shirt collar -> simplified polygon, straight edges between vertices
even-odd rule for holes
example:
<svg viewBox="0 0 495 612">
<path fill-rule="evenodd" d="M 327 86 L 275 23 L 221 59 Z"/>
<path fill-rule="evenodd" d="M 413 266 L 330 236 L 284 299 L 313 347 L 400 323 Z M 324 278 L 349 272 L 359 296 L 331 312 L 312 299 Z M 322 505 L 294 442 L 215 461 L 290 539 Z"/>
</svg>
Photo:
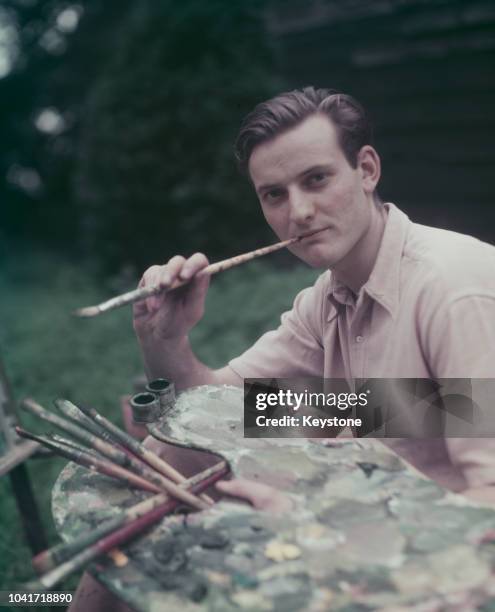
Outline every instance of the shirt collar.
<svg viewBox="0 0 495 612">
<path fill-rule="evenodd" d="M 331 273 L 329 288 L 329 292 L 328 296 L 332 303 L 337 307 L 342 305 L 346 305 L 353 306 L 356 301 L 356 297 L 353 291 L 346 285 L 341 282 Z"/>
<path fill-rule="evenodd" d="M 392 203 L 384 204 L 388 212 L 387 219 L 381 243 L 375 263 L 369 278 L 363 288 L 369 295 L 388 310 L 393 317 L 396 313 L 399 305 L 400 274 L 402 257 L 408 229 L 410 223 L 409 218 Z"/>
<path fill-rule="evenodd" d="M 384 206 L 388 213 L 382 240 L 373 269 L 368 280 L 362 288 L 369 296 L 389 311 L 391 315 L 395 316 L 399 303 L 400 272 L 402 255 L 408 228 L 410 222 L 407 216 L 392 203 L 385 203 Z M 331 275 L 329 291 L 329 299 L 336 306 L 335 302 L 346 305 L 355 305 L 355 296 L 351 290 Z"/>
</svg>

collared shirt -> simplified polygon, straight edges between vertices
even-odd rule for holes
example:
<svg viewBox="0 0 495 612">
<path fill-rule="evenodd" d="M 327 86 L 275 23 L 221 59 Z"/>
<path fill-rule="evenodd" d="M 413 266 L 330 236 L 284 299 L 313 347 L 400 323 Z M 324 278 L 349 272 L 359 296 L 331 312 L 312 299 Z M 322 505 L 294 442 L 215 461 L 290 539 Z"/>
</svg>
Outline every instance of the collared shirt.
<svg viewBox="0 0 495 612">
<path fill-rule="evenodd" d="M 228 364 L 242 378 L 268 378 L 315 377 L 356 379 L 361 378 L 494 378 L 495 316 L 495 247 L 469 236 L 412 223 L 405 214 L 392 204 L 384 204 L 388 213 L 380 248 L 370 276 L 357 295 L 336 280 L 329 271 L 322 274 L 313 286 L 300 292 L 295 299 L 292 310 L 282 315 L 280 327 L 263 335 L 249 350 Z M 450 472 L 450 482 L 442 482 L 458 490 L 467 485 L 472 487 L 495 482 L 495 441 L 487 439 L 479 440 L 485 452 L 480 454 L 480 446 L 472 450 L 478 439 L 447 439 L 444 472 Z M 397 441 L 400 452 L 419 468 L 432 475 L 424 466 L 429 462 L 425 448 L 431 443 L 436 467 L 440 464 L 438 445 L 446 443 L 438 440 L 413 441 Z M 422 447 L 421 458 L 414 459 L 414 448 Z"/>
</svg>

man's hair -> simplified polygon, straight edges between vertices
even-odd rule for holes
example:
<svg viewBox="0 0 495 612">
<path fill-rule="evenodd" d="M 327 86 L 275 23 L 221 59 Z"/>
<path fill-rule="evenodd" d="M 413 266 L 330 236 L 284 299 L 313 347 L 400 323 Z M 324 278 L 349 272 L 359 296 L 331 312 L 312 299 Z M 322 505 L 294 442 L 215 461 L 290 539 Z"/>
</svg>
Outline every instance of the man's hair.
<svg viewBox="0 0 495 612">
<path fill-rule="evenodd" d="M 363 146 L 372 143 L 372 130 L 370 122 L 364 109 L 360 103 L 349 95 L 329 89 L 317 89 L 313 87 L 306 87 L 302 89 L 283 93 L 267 101 L 260 103 L 243 119 L 234 147 L 235 156 L 240 170 L 248 175 L 249 159 L 255 147 L 268 141 L 296 126 L 312 115 L 321 114 L 328 117 L 333 123 L 336 129 L 340 146 L 351 167 L 357 168 L 357 154 Z"/>
</svg>

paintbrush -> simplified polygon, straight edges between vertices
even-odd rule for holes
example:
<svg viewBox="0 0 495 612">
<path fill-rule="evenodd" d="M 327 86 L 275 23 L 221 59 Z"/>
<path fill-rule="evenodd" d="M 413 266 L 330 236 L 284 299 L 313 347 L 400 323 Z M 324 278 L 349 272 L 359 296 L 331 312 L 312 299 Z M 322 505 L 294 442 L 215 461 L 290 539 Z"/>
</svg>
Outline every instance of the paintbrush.
<svg viewBox="0 0 495 612">
<path fill-rule="evenodd" d="M 115 440 L 131 451 L 159 472 L 176 482 L 184 482 L 185 478 L 183 475 L 157 455 L 124 431 L 100 414 L 93 408 L 78 406 L 79 409 L 87 416 L 106 429 Z M 172 491 L 167 491 L 173 495 Z"/>
<path fill-rule="evenodd" d="M 107 432 L 88 419 L 70 402 L 60 399 L 55 400 L 55 404 L 60 409 L 69 405 L 80 415 L 81 419 L 77 421 L 84 427 L 80 427 L 75 421 L 74 414 L 70 414 L 71 421 L 45 409 L 31 398 L 27 398 L 21 403 L 21 407 L 34 415 L 68 433 L 108 459 L 123 467 L 133 470 L 141 476 L 158 485 L 162 484 L 157 480 L 160 475 L 150 469 L 149 466 L 123 448 L 117 446 Z M 94 426 L 91 432 L 82 417 Z M 105 439 L 100 439 L 101 435 Z"/>
<path fill-rule="evenodd" d="M 189 283 L 192 279 L 184 280 L 176 279 L 173 283 L 156 285 L 138 288 L 110 299 L 97 305 L 81 308 L 72 313 L 79 317 L 92 317 L 128 304 L 143 300 L 151 296 L 164 292 L 173 290 Z M 286 248 L 308 237 L 327 229 L 329 227 L 324 227 L 280 242 L 211 264 L 199 271 L 193 278 L 199 278 L 207 275 L 211 276 L 218 273 L 281 249 Z"/>
<path fill-rule="evenodd" d="M 90 419 L 80 412 L 76 406 L 73 403 L 66 399 L 58 398 L 52 401 L 58 411 L 65 417 L 74 422 L 95 435 L 100 438 L 107 441 L 111 440 L 109 434 Z"/>
<path fill-rule="evenodd" d="M 138 517 L 92 544 L 86 549 L 42 576 L 38 579 L 25 584 L 26 589 L 32 591 L 42 591 L 50 589 L 71 573 L 79 569 L 93 559 L 126 542 L 155 523 L 178 506 L 179 501 L 171 499 L 164 502 Z M 203 473 L 210 473 L 200 481 L 190 487 L 190 494 L 197 494 L 205 490 L 225 474 L 228 470 L 227 465 L 222 469 L 213 473 L 214 466 Z"/>
<path fill-rule="evenodd" d="M 109 533 L 150 511 L 171 498 L 163 493 L 147 499 L 125 510 L 117 516 L 107 520 L 94 529 L 77 537 L 69 542 L 63 542 L 36 555 L 32 561 L 35 571 L 40 574 L 50 571 L 60 564 L 77 554 Z M 226 473 L 227 465 L 225 461 L 220 462 L 188 479 L 181 487 L 190 487 L 218 472 Z"/>
<path fill-rule="evenodd" d="M 149 470 L 149 466 L 120 444 L 116 444 L 108 432 L 83 414 L 77 407 L 77 406 L 67 399 L 57 398 L 53 402 L 58 411 L 72 423 L 78 425 L 110 445 L 114 449 L 121 452 L 116 460 L 120 464 L 134 470 L 140 475 L 145 476 L 143 470 Z M 123 455 L 128 456 L 127 460 Z"/>
<path fill-rule="evenodd" d="M 86 443 L 93 449 L 99 452 L 122 467 L 135 469 L 139 475 L 171 495 L 200 510 L 204 509 L 213 502 L 208 498 L 202 500 L 177 487 L 173 481 L 175 477 L 180 483 L 185 480 L 184 476 L 160 459 L 150 451 L 145 451 L 148 457 L 154 456 L 162 467 L 161 471 L 154 472 L 149 468 L 150 460 L 143 464 L 138 458 L 134 458 L 116 448 L 110 443 L 100 439 L 92 433 L 65 419 L 46 410 L 32 399 L 28 398 L 21 403 L 21 407 L 42 419 L 73 435 L 78 439 Z M 175 475 L 171 480 L 164 477 L 162 464 Z M 124 433 L 118 427 L 112 426 L 118 431 L 129 439 L 125 446 L 130 447 L 129 441 L 135 442 L 133 438 Z M 112 425 L 110 421 L 104 419 L 106 423 Z M 115 439 L 115 435 L 111 436 Z"/>
<path fill-rule="evenodd" d="M 15 429 L 19 436 L 36 441 L 58 454 L 90 470 L 116 479 L 124 483 L 128 486 L 140 488 L 149 492 L 157 493 L 161 492 L 161 488 L 151 483 L 130 471 L 106 460 L 97 457 L 81 449 L 77 449 L 73 447 L 27 431 L 17 426 Z"/>
<path fill-rule="evenodd" d="M 62 417 L 47 410 L 31 398 L 26 398 L 21 403 L 21 408 L 64 431 L 116 463 L 124 467 L 129 467 L 130 461 L 128 455 L 107 441 L 101 439 L 96 435 L 83 428 L 74 422 Z M 64 400 L 56 400 L 58 402 Z"/>
<path fill-rule="evenodd" d="M 57 434 L 51 433 L 47 434 L 48 439 L 55 442 L 63 445 L 68 446 L 75 450 L 83 452 L 99 459 L 104 457 L 92 449 L 78 443 L 70 439 L 62 437 Z"/>
</svg>

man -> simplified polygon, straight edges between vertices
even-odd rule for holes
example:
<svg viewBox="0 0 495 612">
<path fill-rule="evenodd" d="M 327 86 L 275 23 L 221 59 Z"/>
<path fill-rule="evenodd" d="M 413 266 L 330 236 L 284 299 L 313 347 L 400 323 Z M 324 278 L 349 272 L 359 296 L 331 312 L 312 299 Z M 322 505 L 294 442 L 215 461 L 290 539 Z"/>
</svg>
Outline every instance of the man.
<svg viewBox="0 0 495 612">
<path fill-rule="evenodd" d="M 312 266 L 328 270 L 310 287 L 296 297 L 292 311 L 283 315 L 280 329 L 266 334 L 250 349 L 219 370 L 210 370 L 193 355 L 187 333 L 202 318 L 209 279 L 197 278 L 179 290 L 148 298 L 134 306 L 134 325 L 149 378 L 168 377 L 181 389 L 200 384 L 243 384 L 243 378 L 315 376 L 331 378 L 418 378 L 493 377 L 495 334 L 495 248 L 467 236 L 415 225 L 393 205 L 382 203 L 376 191 L 380 176 L 380 159 L 371 142 L 371 129 L 362 107 L 348 95 L 308 88 L 281 95 L 259 106 L 244 120 L 236 145 L 236 157 L 256 190 L 265 218 L 281 240 L 322 228 L 328 228 L 290 247 L 295 255 Z M 482 501 L 495 504 L 495 443 L 489 439 L 443 440 L 384 440 L 400 454 L 442 484 Z M 268 486 L 239 480 L 216 484 L 222 492 L 246 498 L 255 506 L 273 512 L 286 512 L 291 502 Z M 188 259 L 176 255 L 164 266 L 153 266 L 145 272 L 139 286 L 167 284 L 177 278 L 190 279 L 209 262 L 198 252 Z M 103 610 L 117 606 L 101 586 L 85 574 L 70 610 Z M 148 444 L 161 451 L 155 440 L 148 440 Z"/>
<path fill-rule="evenodd" d="M 197 278 L 180 290 L 151 297 L 134 307 L 134 325 L 149 376 L 173 379 L 179 389 L 200 384 L 242 384 L 243 378 L 313 376 L 331 378 L 451 378 L 492 377 L 491 362 L 485 358 L 495 347 L 495 247 L 463 235 L 413 224 L 396 206 L 382 203 L 376 190 L 381 175 L 380 158 L 372 145 L 370 124 L 360 104 L 349 96 L 327 90 L 310 88 L 286 93 L 259 105 L 244 121 L 235 147 L 239 166 L 246 171 L 257 194 L 265 218 L 281 240 L 323 228 L 327 228 L 291 246 L 292 253 L 310 265 L 326 270 L 311 287 L 299 293 L 290 312 L 283 314 L 280 328 L 264 335 L 253 347 L 218 371 L 209 369 L 193 355 L 187 333 L 202 317 L 209 279 Z M 495 503 L 495 444 L 491 439 L 385 441 L 413 464 L 449 488 Z M 164 266 L 152 266 L 144 274 L 139 286 L 166 284 L 177 278 L 190 279 L 209 262 L 198 252 L 188 259 L 176 255 Z M 242 483 L 218 485 L 225 492 L 244 495 L 256 504 L 258 492 L 266 501 L 266 492 Z"/>
</svg>

